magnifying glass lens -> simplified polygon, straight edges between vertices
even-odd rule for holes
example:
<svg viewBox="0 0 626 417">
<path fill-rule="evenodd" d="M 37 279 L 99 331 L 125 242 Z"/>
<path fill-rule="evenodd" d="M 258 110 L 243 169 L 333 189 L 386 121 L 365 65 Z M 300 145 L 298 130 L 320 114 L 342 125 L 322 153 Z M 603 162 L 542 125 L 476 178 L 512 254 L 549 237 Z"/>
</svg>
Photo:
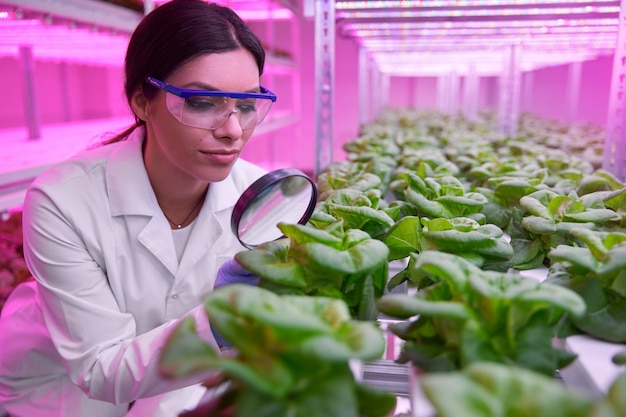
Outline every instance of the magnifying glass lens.
<svg viewBox="0 0 626 417">
<path fill-rule="evenodd" d="M 303 224 L 307 222 L 314 209 L 317 197 L 317 191 L 314 183 L 303 173 L 294 169 L 286 169 L 271 172 L 257 181 L 243 194 L 235 207 L 231 224 L 233 231 L 243 245 L 249 248 L 253 248 L 265 243 L 282 237 L 282 233 L 276 225 L 281 222 L 294 224 L 298 223 Z"/>
</svg>

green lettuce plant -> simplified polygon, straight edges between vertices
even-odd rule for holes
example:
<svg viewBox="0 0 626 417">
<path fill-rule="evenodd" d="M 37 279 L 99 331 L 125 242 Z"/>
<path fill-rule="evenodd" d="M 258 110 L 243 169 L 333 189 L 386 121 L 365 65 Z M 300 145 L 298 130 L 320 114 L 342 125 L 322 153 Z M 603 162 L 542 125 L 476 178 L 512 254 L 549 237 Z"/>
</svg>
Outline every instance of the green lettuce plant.
<svg viewBox="0 0 626 417">
<path fill-rule="evenodd" d="M 372 238 L 364 231 L 357 229 L 343 229 L 343 219 L 327 225 L 325 230 L 306 225 L 280 223 L 278 227 L 286 237 L 251 250 L 238 253 L 235 257 L 240 264 L 259 277 L 261 286 L 276 292 L 315 296 L 323 296 L 341 299 L 346 302 L 353 317 L 363 320 L 376 320 L 378 313 L 376 302 L 384 294 L 388 276 L 388 258 L 389 250 L 383 242 Z"/>
<path fill-rule="evenodd" d="M 8 218 L 0 218 L 0 311 L 2 310 L 6 300 L 17 285 L 33 279 L 24 259 L 23 252 L 22 221 L 22 212 L 16 212 L 11 214 Z"/>
<path fill-rule="evenodd" d="M 551 375 L 558 369 L 564 367 L 575 358 L 574 354 L 554 347 L 552 341 L 564 316 L 582 317 L 585 310 L 585 302 L 575 292 L 561 286 L 539 282 L 519 275 L 482 270 L 470 262 L 456 255 L 435 251 L 427 251 L 420 253 L 413 266 L 415 270 L 429 275 L 436 282 L 413 295 L 405 294 L 387 294 L 378 301 L 380 311 L 401 321 L 390 326 L 391 331 L 404 341 L 399 361 L 412 363 L 425 372 L 457 370 L 477 361 L 495 362 L 518 366 Z"/>
<path fill-rule="evenodd" d="M 622 216 L 621 227 L 626 227 L 624 220 L 624 214 L 626 210 L 626 184 L 621 181 L 611 173 L 598 168 L 592 175 L 588 175 L 582 178 L 578 185 L 577 194 L 583 196 L 592 195 L 603 202 L 606 207 L 612 209 Z"/>
<path fill-rule="evenodd" d="M 368 125 L 362 135 L 354 139 L 343 144 L 343 150 L 346 152 L 348 161 L 356 161 L 371 160 L 381 158 L 396 158 L 402 152 L 401 147 L 397 142 L 396 129 L 372 125 Z"/>
<path fill-rule="evenodd" d="M 602 169 L 598 169 L 591 174 L 585 176 L 580 180 L 577 191 L 578 195 L 583 195 L 600 191 L 616 191 L 626 188 L 626 183 L 622 182 L 614 174 Z M 624 204 L 624 199 L 619 202 Z"/>
<path fill-rule="evenodd" d="M 520 207 L 519 202 L 521 198 L 542 188 L 546 177 L 546 170 L 538 169 L 531 172 L 527 172 L 515 166 L 509 168 L 513 171 L 505 171 L 500 175 L 496 175 L 486 176 L 483 184 L 475 186 L 473 190 L 483 195 L 488 200 L 482 207 L 481 212 L 485 217 L 487 222 L 494 224 L 506 231 L 510 231 L 511 224 L 514 217 L 514 211 Z M 471 174 L 476 175 L 476 171 Z"/>
<path fill-rule="evenodd" d="M 429 374 L 424 376 L 421 386 L 426 396 L 435 409 L 435 417 L 512 417 L 623 417 L 626 413 L 626 373 L 619 376 L 613 383 L 605 397 L 597 399 L 580 392 L 568 389 L 551 377 L 518 367 L 486 362 L 470 364 L 460 372 Z"/>
<path fill-rule="evenodd" d="M 231 354 L 222 356 L 197 335 L 193 318 L 188 318 L 173 331 L 161 355 L 160 368 L 164 375 L 171 378 L 180 378 L 203 371 L 216 371 L 216 376 L 206 383 L 209 388 L 216 389 L 216 397 L 211 403 L 201 405 L 194 415 L 205 417 L 229 416 L 238 417 L 385 417 L 394 408 L 396 399 L 393 394 L 377 390 L 358 381 L 350 367 L 350 360 L 374 360 L 380 358 L 385 348 L 384 334 L 373 322 L 353 321 L 345 304 L 340 300 L 321 297 L 278 295 L 255 286 L 233 285 L 216 290 L 205 299 L 204 306 L 213 326 L 234 348 Z"/>
<path fill-rule="evenodd" d="M 389 209 L 387 203 L 383 200 L 381 191 L 377 189 L 372 189 L 361 191 L 354 189 L 341 189 L 328 193 L 325 200 L 318 202 L 313 215 L 309 222 L 313 226 L 324 229 L 328 223 L 334 223 L 338 220 L 343 220 L 343 229 L 358 229 L 367 232 L 372 238 L 380 238 L 394 224 L 394 220 L 389 214 L 393 215 L 394 209 Z"/>
<path fill-rule="evenodd" d="M 334 190 L 351 188 L 350 189 L 363 191 L 376 188 L 380 185 L 381 181 L 377 175 L 363 170 L 358 164 L 347 162 L 337 162 L 330 166 L 316 178 L 318 190 L 323 201 L 327 193 Z"/>
<path fill-rule="evenodd" d="M 383 240 L 390 250 L 390 260 L 410 257 L 408 267 L 391 278 L 388 287 L 393 288 L 408 280 L 417 285 L 426 275 L 414 267 L 414 262 L 422 251 L 438 251 L 455 254 L 468 260 L 482 269 L 505 272 L 509 269 L 513 253 L 513 249 L 501 229 L 494 224 L 481 224 L 470 218 L 461 217 L 448 219 L 442 218 L 429 219 L 412 216 L 406 216 L 397 221 L 387 234 Z"/>
<path fill-rule="evenodd" d="M 487 200 L 482 194 L 475 192 L 467 192 L 463 183 L 454 176 L 432 177 L 423 178 L 413 172 L 402 172 L 392 183 L 390 187 L 399 198 L 417 207 L 418 215 L 423 217 L 438 218 L 470 217 L 480 221 L 485 219 L 480 213 L 481 209 Z"/>
<path fill-rule="evenodd" d="M 576 292 L 585 300 L 587 307 L 586 314 L 580 317 L 573 317 L 569 319 L 578 330 L 600 339 L 612 342 L 626 342 L 626 232 L 621 231 L 607 232 L 594 231 L 582 228 L 569 231 L 585 245 L 579 246 L 559 245 L 547 254 L 553 264 L 549 271 L 547 282 L 562 285 Z"/>
<path fill-rule="evenodd" d="M 481 224 L 471 218 L 457 217 L 458 218 L 446 219 L 442 218 L 428 219 L 423 218 L 420 220 L 425 243 L 424 250 L 436 250 L 448 253 L 453 253 L 467 259 L 483 269 L 490 270 L 505 271 L 509 268 L 513 254 L 513 250 L 502 230 L 494 224 Z"/>
<path fill-rule="evenodd" d="M 403 172 L 410 172 L 417 173 L 421 178 L 430 177 L 441 177 L 446 175 L 458 177 L 460 170 L 458 166 L 448 159 L 443 149 L 437 147 L 429 146 L 416 149 L 405 149 L 401 156 L 398 157 L 398 169 L 395 176 Z"/>
<path fill-rule="evenodd" d="M 571 232 L 572 228 L 581 228 L 596 229 L 602 226 L 617 224 L 621 221 L 621 216 L 613 210 L 605 207 L 603 199 L 595 194 L 589 194 L 579 197 L 574 191 L 568 195 L 562 195 L 550 190 L 540 190 L 520 198 L 520 206 L 526 211 L 521 214 L 521 224 L 511 236 L 511 243 L 515 249 L 516 254 L 513 260 L 513 267 L 520 270 L 534 268 L 544 263 L 546 254 L 553 248 L 562 244 L 572 246 L 581 244 Z"/>
<path fill-rule="evenodd" d="M 580 223 L 604 224 L 620 222 L 621 216 L 615 210 L 606 208 L 601 199 L 592 194 L 588 194 L 580 197 L 574 193 L 567 195 L 560 195 L 549 190 L 542 190 L 520 198 L 520 205 L 527 210 L 528 214 L 524 219 L 523 223 L 528 231 L 539 235 L 555 233 L 562 230 L 566 231 Z"/>
</svg>

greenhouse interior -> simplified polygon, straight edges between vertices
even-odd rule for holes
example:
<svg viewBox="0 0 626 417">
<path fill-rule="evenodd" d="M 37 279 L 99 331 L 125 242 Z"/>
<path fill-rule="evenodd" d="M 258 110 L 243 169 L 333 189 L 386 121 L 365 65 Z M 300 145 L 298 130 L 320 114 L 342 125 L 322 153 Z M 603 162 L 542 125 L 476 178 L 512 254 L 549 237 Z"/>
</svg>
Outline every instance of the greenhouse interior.
<svg viewBox="0 0 626 417">
<path fill-rule="evenodd" d="M 626 0 L 221 0 L 212 2 L 232 8 L 259 38 L 267 55 L 260 83 L 277 97 L 240 156 L 268 172 L 297 171 L 295 186 L 314 185 L 305 197 L 305 217 L 286 206 L 263 226 L 279 233 L 240 250 L 235 259 L 259 279 L 254 307 L 232 306 L 225 314 L 211 293 L 204 304 L 210 321 L 210 305 L 229 322 L 248 328 L 229 341 L 236 353 L 216 358 L 190 343 L 171 339 L 160 362 L 171 378 L 197 368 L 222 370 L 222 384 L 196 391 L 172 408 L 129 407 L 128 417 L 220 416 L 297 417 L 506 417 L 626 417 Z M 24 257 L 22 210 L 26 193 L 40 175 L 136 122 L 124 95 L 126 47 L 138 23 L 169 0 L 0 0 L 0 85 L 4 103 L 0 117 L 0 313 L 16 287 L 36 280 Z M 11 395 L 0 374 L 0 417 L 15 415 L 2 402 Z M 282 183 L 280 201 L 260 201 L 260 211 L 274 211 L 273 204 L 292 201 Z M 229 410 L 220 409 L 227 394 L 232 395 Z"/>
</svg>

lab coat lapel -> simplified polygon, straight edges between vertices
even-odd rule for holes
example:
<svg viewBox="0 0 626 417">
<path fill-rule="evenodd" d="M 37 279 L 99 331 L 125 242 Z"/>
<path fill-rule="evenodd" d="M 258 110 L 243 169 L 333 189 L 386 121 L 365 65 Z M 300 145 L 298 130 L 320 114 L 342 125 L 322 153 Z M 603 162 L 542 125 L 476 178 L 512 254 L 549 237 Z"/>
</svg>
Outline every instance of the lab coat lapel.
<svg viewBox="0 0 626 417">
<path fill-rule="evenodd" d="M 178 268 L 178 263 L 169 224 L 168 224 L 158 217 L 152 217 L 138 235 L 139 242 L 155 256 L 167 269 L 172 275 L 174 278 Z"/>
<path fill-rule="evenodd" d="M 177 279 L 182 279 L 186 274 L 190 272 L 196 263 L 204 256 L 209 256 L 208 251 L 217 245 L 221 248 L 220 241 L 230 237 L 230 215 L 236 202 L 239 197 L 235 183 L 230 176 L 220 182 L 210 184 L 209 189 L 204 204 L 200 213 L 196 220 L 177 273 Z"/>
<path fill-rule="evenodd" d="M 143 246 L 157 258 L 174 277 L 178 268 L 178 264 L 169 225 L 160 210 L 146 171 L 142 156 L 143 130 L 138 128 L 126 141 L 120 143 L 117 150 L 112 153 L 107 165 L 107 185 L 111 207 L 112 216 L 122 216 L 131 235 L 136 235 L 138 239 L 137 243 Z"/>
</svg>

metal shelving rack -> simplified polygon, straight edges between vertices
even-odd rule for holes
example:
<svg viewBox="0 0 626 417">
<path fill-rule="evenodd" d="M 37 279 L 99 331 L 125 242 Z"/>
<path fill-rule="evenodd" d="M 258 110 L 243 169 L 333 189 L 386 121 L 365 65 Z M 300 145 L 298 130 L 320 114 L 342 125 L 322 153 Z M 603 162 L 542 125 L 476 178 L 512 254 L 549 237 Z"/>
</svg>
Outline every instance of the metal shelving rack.
<svg viewBox="0 0 626 417">
<path fill-rule="evenodd" d="M 36 98 L 34 65 L 40 51 L 34 51 L 33 43 L 56 47 L 58 51 L 64 45 L 54 44 L 62 41 L 67 34 L 59 32 L 69 28 L 95 38 L 102 31 L 113 40 L 114 48 L 123 45 L 142 17 L 142 12 L 102 1 L 88 0 L 0 0 L 0 11 L 6 14 L 4 21 L 0 28 L 0 46 L 3 55 L 11 55 L 13 49 L 17 50 L 17 59 L 20 63 L 21 80 L 15 80 L 16 84 L 21 82 L 25 105 L 24 112 L 26 123 L 27 135 L 24 152 L 30 152 L 34 159 L 38 152 L 34 147 L 41 136 L 43 127 L 40 120 Z M 31 164 L 14 167 L 7 161 L 8 157 L 3 157 L 5 164 L 4 168 L 0 173 L 0 212 L 20 206 L 26 190 L 35 177 L 49 167 L 51 161 L 41 161 Z M 50 32 L 49 36 L 30 34 L 31 39 L 18 40 L 16 32 L 24 28 L 14 22 L 27 24 L 42 22 L 34 26 L 41 27 Z M 83 58 L 78 50 L 65 49 L 64 56 L 59 55 L 58 59 L 67 59 L 71 62 L 79 62 Z M 93 43 L 87 52 L 92 58 L 97 54 L 106 54 Z M 4 150 L 16 151 L 12 143 L 3 145 Z"/>
<path fill-rule="evenodd" d="M 390 76 L 438 76 L 443 88 L 461 74 L 466 77 L 470 98 L 463 110 L 467 113 L 475 113 L 477 96 L 476 77 L 483 75 L 498 76 L 500 81 L 499 128 L 504 134 L 514 134 L 521 100 L 520 72 L 556 65 L 569 65 L 567 96 L 571 104 L 578 100 L 581 62 L 601 56 L 614 55 L 614 60 L 603 168 L 626 180 L 626 0 L 550 0 L 539 2 L 511 0 L 475 1 L 433 0 L 411 1 L 382 1 L 368 2 L 345 0 L 330 2 L 323 0 L 308 0 L 317 6 L 316 27 L 325 28 L 329 7 L 336 18 L 336 29 L 339 36 L 351 38 L 359 45 L 359 121 L 363 124 L 374 121 L 384 106 L 369 108 L 366 103 L 383 102 Z M 566 385 L 582 389 L 595 396 L 604 395 L 613 377 L 622 371 L 610 362 L 611 352 L 621 351 L 625 345 L 605 343 L 585 337 L 564 339 L 563 345 L 580 356 L 576 363 L 560 373 Z M 383 374 L 394 374 L 372 368 L 370 378 L 375 382 L 388 383 Z M 319 112 L 333 110 L 332 104 L 317 108 L 318 131 L 324 123 L 332 125 L 332 119 L 321 121 Z M 317 39 L 316 51 L 333 47 L 331 41 Z M 322 93 L 332 97 L 333 90 L 316 89 L 316 101 L 323 102 Z M 327 161 L 327 156 L 321 146 L 317 155 L 318 161 Z M 322 74 L 328 63 L 316 62 L 318 72 Z M 328 146 L 324 135 L 318 133 L 316 140 Z M 448 104 L 443 110 L 450 111 L 450 100 L 442 100 Z M 566 47 L 571 50 L 568 54 L 562 50 Z"/>
<path fill-rule="evenodd" d="M 0 0 L 0 13 L 14 15 L 16 20 L 41 22 L 44 29 L 53 31 L 57 28 L 79 29 L 96 38 L 99 33 L 107 37 L 114 37 L 117 43 L 113 46 L 120 50 L 116 65 L 122 66 L 124 46 L 130 35 L 143 16 L 159 3 L 151 0 L 144 0 L 144 12 L 100 0 Z M 0 25 L 0 55 L 14 54 L 20 63 L 21 73 L 22 88 L 25 104 L 25 114 L 29 152 L 36 152 L 34 148 L 41 135 L 42 127 L 37 107 L 34 67 L 39 54 L 31 45 L 16 38 L 15 33 L 16 29 L 10 19 L 6 19 L 7 24 Z M 297 21 L 292 17 L 291 56 L 281 56 L 269 51 L 266 58 L 266 69 L 263 82 L 272 83 L 273 74 L 287 74 L 290 78 L 289 88 L 294 106 L 286 111 L 275 112 L 255 131 L 256 135 L 267 134 L 297 123 L 300 118 L 300 89 Z M 7 171 L 6 167 L 0 171 L 0 212 L 4 212 L 20 205 L 26 190 L 34 178 L 54 162 L 52 156 L 44 162 L 31 164 Z M 299 0 L 271 0 L 264 2 L 266 10 L 284 8 L 289 10 L 295 15 L 301 13 Z M 65 48 L 64 54 L 51 58 L 59 60 L 67 59 L 71 62 L 79 62 L 81 53 L 91 54 L 90 59 L 96 54 L 103 53 L 96 46 L 80 52 Z M 225 0 L 221 2 L 228 5 L 237 11 L 258 10 L 261 2 L 242 0 Z M 265 29 L 259 34 L 271 47 L 273 43 L 272 19 L 263 22 Z M 47 42 L 40 37 L 35 42 Z M 64 37 L 71 37 L 71 32 Z"/>
<path fill-rule="evenodd" d="M 277 165 L 281 166 L 285 161 L 276 161 L 276 156 L 280 154 L 277 143 L 281 142 L 286 131 L 294 143 L 298 143 L 300 139 L 300 130 L 293 128 L 301 119 L 300 32 L 298 17 L 302 14 L 300 2 L 296 0 L 272 0 L 261 2 L 250 0 L 225 0 L 222 2 L 236 10 L 265 10 L 268 14 L 281 9 L 291 11 L 291 18 L 278 20 L 258 18 L 253 20 L 247 19 L 251 25 L 257 25 L 252 28 L 266 45 L 266 64 L 265 71 L 261 79 L 262 84 L 278 94 L 279 99 L 265 121 L 255 129 L 254 137 L 258 138 L 265 134 L 262 144 L 268 151 L 268 164 L 272 167 Z M 288 131 L 283 129 L 293 127 Z M 242 15 L 245 21 L 247 16 Z"/>
<path fill-rule="evenodd" d="M 322 172 L 333 160 L 333 149 L 332 144 L 334 107 L 333 102 L 334 93 L 335 49 L 335 8 L 333 0 L 315 0 L 315 7 L 315 95 L 316 99 L 315 106 L 316 119 L 315 146 L 316 157 L 315 164 L 315 176 Z"/>
<path fill-rule="evenodd" d="M 460 109 L 457 102 L 449 97 L 451 83 L 463 76 L 469 85 L 475 85 L 476 77 L 487 76 L 498 77 L 500 88 L 498 110 L 500 131 L 513 135 L 517 123 L 522 96 L 520 74 L 551 65 L 569 65 L 567 94 L 570 104 L 578 101 L 581 62 L 601 56 L 615 55 L 604 163 L 604 167 L 624 179 L 626 175 L 626 95 L 624 91 L 626 68 L 625 2 L 618 0 L 558 0 L 534 1 L 500 0 L 470 1 L 438 0 L 365 2 L 348 0 L 334 1 L 338 36 L 355 39 L 360 48 L 360 104 L 385 100 L 384 88 L 391 76 L 438 76 L 439 108 L 452 114 Z M 478 97 L 477 89 L 467 88 L 463 112 L 472 117 Z M 361 122 L 374 121 L 385 103 L 374 110 L 361 107 Z"/>
<path fill-rule="evenodd" d="M 142 17 L 144 13 L 132 9 L 101 1 L 87 0 L 2 0 L 0 4 L 11 5 L 26 11 L 43 14 L 81 23 L 94 25 L 127 33 L 131 33 L 134 29 Z"/>
<path fill-rule="evenodd" d="M 613 65 L 608 118 L 607 125 L 607 133 L 603 157 L 603 167 L 614 174 L 619 178 L 626 181 L 626 1 L 621 0 L 621 10 L 619 18 L 619 34 L 617 39 Z"/>
</svg>

